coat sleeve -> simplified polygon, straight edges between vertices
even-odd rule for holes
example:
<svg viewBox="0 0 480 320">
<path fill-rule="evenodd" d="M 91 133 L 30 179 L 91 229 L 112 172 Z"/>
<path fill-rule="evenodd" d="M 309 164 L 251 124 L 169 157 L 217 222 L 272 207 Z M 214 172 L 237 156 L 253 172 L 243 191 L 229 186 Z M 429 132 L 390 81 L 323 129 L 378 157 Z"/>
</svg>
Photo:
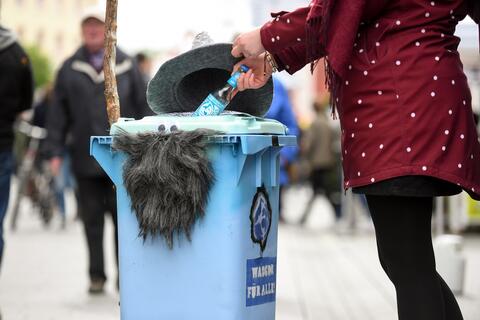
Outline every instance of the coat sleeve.
<svg viewBox="0 0 480 320">
<path fill-rule="evenodd" d="M 293 74 L 301 69 L 311 61 L 307 61 L 306 54 L 306 48 L 304 43 L 300 43 L 292 47 L 288 47 L 277 53 L 273 55 L 275 60 L 278 65 L 279 71 L 286 70 L 289 74 Z"/>
<path fill-rule="evenodd" d="M 305 36 L 306 32 L 305 26 L 310 7 L 303 7 L 291 12 L 287 12 L 283 11 L 279 13 L 272 14 L 273 20 L 265 24 L 260 31 L 262 44 L 267 51 L 274 55 L 274 57 L 279 67 L 279 71 L 285 70 L 289 73 L 292 74 L 301 69 L 311 61 L 307 61 L 306 56 Z M 317 59 L 322 57 L 315 57 Z"/>
<path fill-rule="evenodd" d="M 16 114 L 20 113 L 31 108 L 33 103 L 34 87 L 34 81 L 32 69 L 30 61 L 28 57 L 22 48 L 19 45 L 18 47 L 20 50 L 20 56 L 19 58 L 21 66 L 20 87 L 21 98 L 20 99 L 20 103 L 17 107 Z"/>
<path fill-rule="evenodd" d="M 310 7 L 303 7 L 291 12 L 282 11 L 282 12 L 272 14 L 273 20 L 264 24 L 260 30 L 262 44 L 266 50 L 272 53 L 277 53 L 287 48 L 303 42 L 305 41 L 305 24 L 307 16 L 309 12 Z"/>
<path fill-rule="evenodd" d="M 67 81 L 66 76 L 66 68 L 64 64 L 58 73 L 54 88 L 52 103 L 47 110 L 46 124 L 47 132 L 47 136 L 44 147 L 45 154 L 49 157 L 62 156 L 65 148 L 65 142 L 68 128 L 71 123 L 71 118 L 69 115 L 69 108 L 68 93 L 66 85 Z"/>
<path fill-rule="evenodd" d="M 305 36 L 306 32 L 306 21 L 311 7 L 303 7 L 291 12 L 283 12 L 272 14 L 274 19 L 263 26 L 260 31 L 262 44 L 266 50 L 274 55 L 280 71 L 285 70 L 289 73 L 292 74 L 299 70 L 312 61 L 307 61 L 306 56 Z M 388 4 L 388 0 L 367 0 L 363 14 L 364 21 L 377 18 Z M 322 56 L 313 57 L 314 61 L 323 57 Z"/>
</svg>

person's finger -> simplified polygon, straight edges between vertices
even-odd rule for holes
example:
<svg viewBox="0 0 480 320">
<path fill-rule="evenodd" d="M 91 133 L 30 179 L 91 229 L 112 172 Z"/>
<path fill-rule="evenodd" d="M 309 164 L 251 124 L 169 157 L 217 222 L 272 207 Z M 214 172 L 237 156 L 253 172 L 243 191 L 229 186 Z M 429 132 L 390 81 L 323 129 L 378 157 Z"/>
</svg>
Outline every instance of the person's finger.
<svg viewBox="0 0 480 320">
<path fill-rule="evenodd" d="M 253 72 L 251 68 L 246 74 L 245 72 L 244 86 L 246 89 L 250 89 L 252 88 L 251 85 L 251 77 L 253 73 Z"/>
<path fill-rule="evenodd" d="M 244 47 L 242 53 L 245 58 L 253 58 L 256 56 L 250 52 L 250 51 L 245 48 Z"/>
<path fill-rule="evenodd" d="M 244 81 L 245 79 L 245 75 L 243 74 L 241 74 L 237 81 L 237 89 L 240 91 L 244 91 L 245 89 Z"/>
<path fill-rule="evenodd" d="M 248 81 L 248 87 L 252 89 L 256 89 L 256 82 L 255 84 L 256 80 L 255 75 L 254 73 L 251 73 L 248 78 L 247 83 Z"/>
<path fill-rule="evenodd" d="M 233 99 L 239 92 L 238 88 L 234 90 L 231 92 L 231 99 Z"/>
<path fill-rule="evenodd" d="M 234 46 L 236 46 L 238 44 L 240 36 L 237 36 L 234 40 L 232 44 Z"/>
<path fill-rule="evenodd" d="M 250 83 L 249 80 L 251 76 L 252 72 L 251 68 L 250 70 L 245 73 L 243 79 L 243 86 L 244 90 L 251 89 Z"/>
<path fill-rule="evenodd" d="M 251 89 L 257 89 L 261 87 L 261 81 L 257 75 L 253 74 L 252 75 L 249 80 L 249 85 Z"/>
<path fill-rule="evenodd" d="M 247 90 L 250 89 L 248 82 L 248 78 L 249 78 L 247 74 L 244 74 L 242 85 L 243 85 L 243 90 Z"/>
<path fill-rule="evenodd" d="M 237 57 L 238 58 L 243 56 L 241 46 L 237 45 L 234 45 L 232 49 L 231 54 L 233 57 Z"/>
<path fill-rule="evenodd" d="M 266 84 L 267 80 L 267 78 L 262 75 L 260 76 L 255 74 L 252 80 L 254 89 L 258 89 L 262 87 Z"/>
</svg>

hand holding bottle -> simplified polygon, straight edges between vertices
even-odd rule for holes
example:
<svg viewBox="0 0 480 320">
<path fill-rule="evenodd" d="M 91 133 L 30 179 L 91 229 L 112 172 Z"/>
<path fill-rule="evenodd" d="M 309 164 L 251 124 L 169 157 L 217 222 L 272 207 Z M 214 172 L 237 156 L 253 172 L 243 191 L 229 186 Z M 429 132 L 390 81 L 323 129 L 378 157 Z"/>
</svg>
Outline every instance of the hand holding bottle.
<svg viewBox="0 0 480 320">
<path fill-rule="evenodd" d="M 265 62 L 265 52 L 260 55 L 255 57 L 246 58 L 237 63 L 234 67 L 234 72 L 239 69 L 241 65 L 247 65 L 250 69 L 248 72 L 241 74 L 237 82 L 237 87 L 238 91 L 243 91 L 249 89 L 257 89 L 263 87 L 268 81 L 272 74 L 272 68 L 270 64 Z"/>
<path fill-rule="evenodd" d="M 209 94 L 193 114 L 195 116 L 212 116 L 221 114 L 221 113 L 231 101 L 237 92 L 237 82 L 241 75 L 245 74 L 250 69 L 244 65 L 240 65 L 237 70 L 233 72 L 231 76 L 228 80 L 225 86 L 216 91 Z"/>
</svg>

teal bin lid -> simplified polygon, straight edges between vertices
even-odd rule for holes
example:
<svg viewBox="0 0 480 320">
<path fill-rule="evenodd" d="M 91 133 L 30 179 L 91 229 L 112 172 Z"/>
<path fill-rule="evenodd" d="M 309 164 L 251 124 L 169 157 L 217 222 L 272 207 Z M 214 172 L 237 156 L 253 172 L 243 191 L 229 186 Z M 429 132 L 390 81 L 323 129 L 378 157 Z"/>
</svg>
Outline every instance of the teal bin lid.
<svg viewBox="0 0 480 320">
<path fill-rule="evenodd" d="M 191 131 L 198 129 L 209 129 L 219 131 L 229 135 L 236 134 L 260 134 L 283 135 L 288 133 L 287 127 L 278 121 L 256 117 L 245 114 L 224 114 L 217 116 L 194 117 L 181 114 L 173 114 L 169 115 L 161 115 L 144 117 L 142 120 L 136 120 L 129 118 L 121 118 L 111 126 L 110 134 L 114 135 L 122 132 L 135 133 L 150 131 L 161 131 L 165 130 L 167 132 L 176 130 Z"/>
</svg>

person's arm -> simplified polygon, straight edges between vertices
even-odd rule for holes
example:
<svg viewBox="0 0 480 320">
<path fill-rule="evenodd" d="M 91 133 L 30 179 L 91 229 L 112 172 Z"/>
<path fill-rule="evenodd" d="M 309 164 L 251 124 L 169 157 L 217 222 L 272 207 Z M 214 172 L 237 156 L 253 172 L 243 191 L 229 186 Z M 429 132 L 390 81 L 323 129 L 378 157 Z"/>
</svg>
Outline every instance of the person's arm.
<svg viewBox="0 0 480 320">
<path fill-rule="evenodd" d="M 68 98 L 67 79 L 65 66 L 60 69 L 58 73 L 54 89 L 52 102 L 47 109 L 47 116 L 46 120 L 47 136 L 44 147 L 45 152 L 48 157 L 52 159 L 51 166 L 53 173 L 59 168 L 61 162 L 60 160 L 63 154 L 65 147 L 65 141 L 70 119 L 68 108 Z"/>
<path fill-rule="evenodd" d="M 265 49 L 272 54 L 281 52 L 286 48 L 294 46 L 305 41 L 305 26 L 310 7 L 303 7 L 305 8 L 300 8 L 292 12 L 281 12 L 276 14 L 272 14 L 273 20 L 262 26 L 260 30 L 261 40 Z"/>
<path fill-rule="evenodd" d="M 304 43 L 300 43 L 294 46 L 289 47 L 273 55 L 274 58 L 278 67 L 278 71 L 284 71 L 284 70 L 290 74 L 293 74 L 304 67 L 306 65 L 312 61 L 307 61 L 306 54 L 306 48 Z M 316 58 L 321 58 L 320 56 Z"/>
<path fill-rule="evenodd" d="M 22 112 L 31 108 L 33 103 L 34 85 L 33 73 L 30 62 L 28 58 L 24 52 L 22 52 L 21 62 L 22 66 L 21 87 L 21 101 L 18 107 L 17 114 Z"/>
<path fill-rule="evenodd" d="M 278 71 L 286 71 L 291 74 L 293 74 L 308 64 L 318 59 L 322 58 L 322 56 L 312 57 L 313 61 L 308 61 L 306 57 L 305 34 L 307 17 L 311 7 L 300 8 L 290 13 L 280 12 L 273 21 L 266 23 L 260 30 L 262 44 L 265 49 L 272 54 L 278 66 Z M 365 6 L 363 14 L 365 20 L 377 18 L 388 4 L 388 0 L 367 0 Z"/>
<path fill-rule="evenodd" d="M 302 139 L 300 141 L 300 150 L 302 155 L 309 161 L 310 161 L 313 141 L 312 142 L 313 136 L 313 132 L 312 134 L 314 122 L 312 123 L 308 129 L 304 131 L 302 135 Z"/>
<path fill-rule="evenodd" d="M 289 13 L 282 12 L 275 16 L 274 20 L 265 24 L 260 30 L 262 44 L 266 50 L 272 54 L 278 67 L 279 71 L 286 71 L 291 74 L 293 74 L 312 61 L 308 61 L 306 57 L 306 47 L 305 43 L 306 27 L 306 21 L 311 7 L 304 7 Z M 323 56 L 313 57 L 315 61 Z"/>
</svg>

